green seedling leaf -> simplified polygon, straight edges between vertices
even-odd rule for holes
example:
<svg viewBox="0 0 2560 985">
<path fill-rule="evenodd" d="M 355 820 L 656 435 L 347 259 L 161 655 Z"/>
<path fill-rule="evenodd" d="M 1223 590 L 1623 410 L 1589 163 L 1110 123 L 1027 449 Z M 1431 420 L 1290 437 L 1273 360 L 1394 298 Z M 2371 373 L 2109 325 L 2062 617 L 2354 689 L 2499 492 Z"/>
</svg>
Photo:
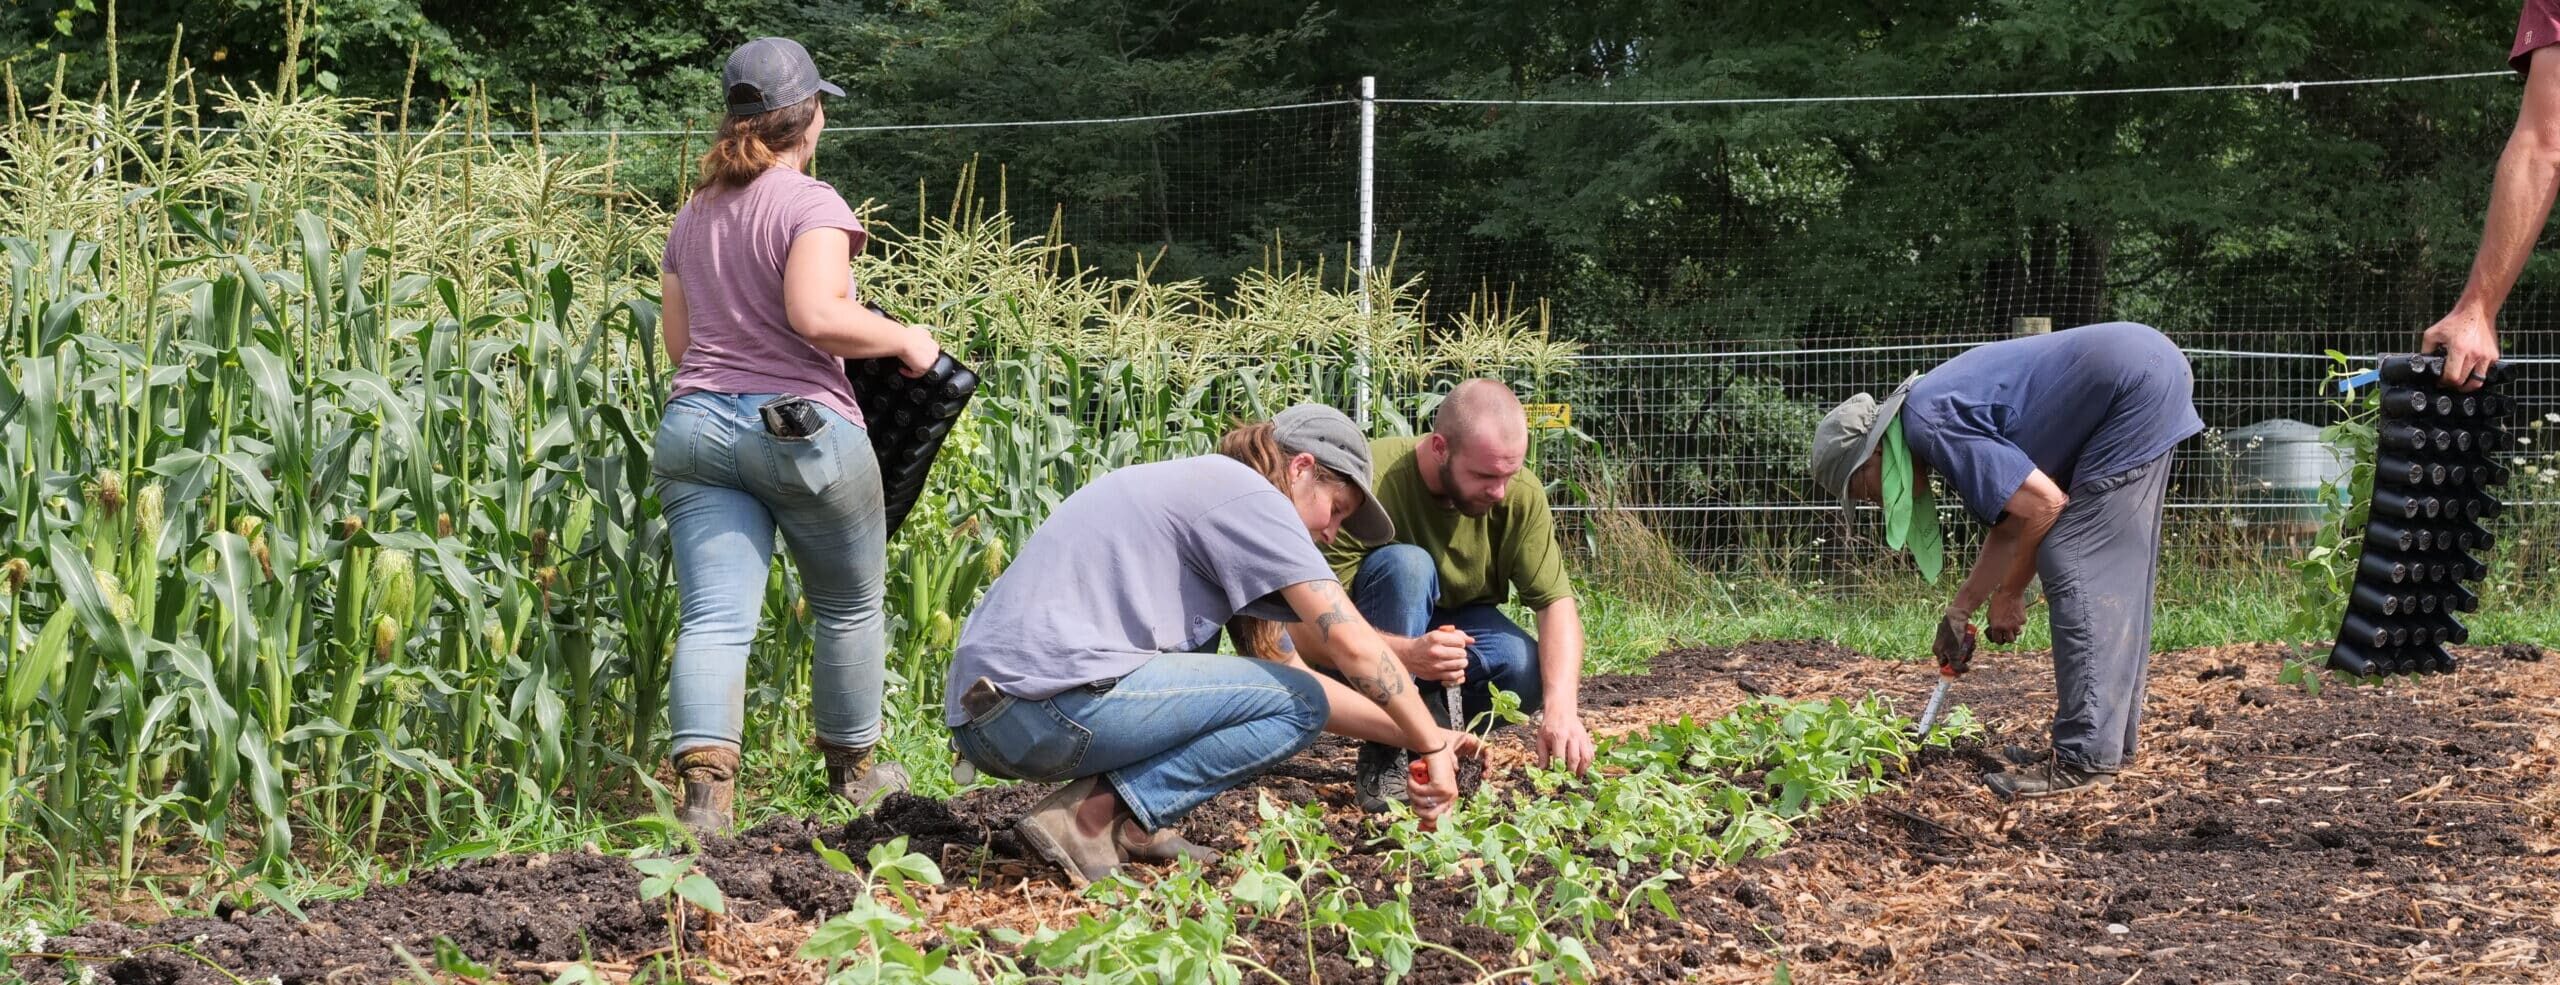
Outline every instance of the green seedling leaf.
<svg viewBox="0 0 2560 985">
<path fill-rule="evenodd" d="M 707 877 L 697 873 L 691 873 L 678 880 L 673 888 L 676 895 L 704 911 L 715 914 L 725 914 L 725 900 L 717 885 Z"/>
<path fill-rule="evenodd" d="M 838 872 L 848 874 L 858 874 L 859 871 L 849 857 L 813 838 L 811 844 L 812 850 L 832 869 Z"/>
<path fill-rule="evenodd" d="M 876 922 L 864 919 L 862 915 L 864 907 L 857 905 L 855 909 L 825 922 L 814 931 L 799 952 L 801 958 L 813 960 L 835 960 L 853 957 L 872 941 L 879 926 Z"/>
<path fill-rule="evenodd" d="M 635 859 L 632 864 L 644 877 L 639 885 L 640 898 L 644 901 L 656 900 L 665 896 L 675 889 L 676 885 L 691 867 L 690 862 L 663 858 Z"/>
<path fill-rule="evenodd" d="M 1241 874 L 1229 890 L 1235 899 L 1265 914 L 1273 913 L 1286 906 L 1289 901 L 1296 896 L 1298 887 L 1294 882 L 1275 872 L 1255 869 Z"/>
<path fill-rule="evenodd" d="M 480 980 L 492 977 L 492 971 L 486 966 L 471 960 L 447 937 L 439 936 L 434 941 L 435 960 L 437 969 L 443 972 L 468 979 Z"/>
<path fill-rule="evenodd" d="M 1680 914 L 1674 902 L 1667 892 L 1659 885 L 1648 885 L 1645 891 L 1648 902 L 1665 917 L 1676 921 L 1680 919 Z"/>
<path fill-rule="evenodd" d="M 291 916 L 299 923 L 306 924 L 311 922 L 289 891 L 265 880 L 261 880 L 251 885 L 252 890 L 262 899 Z"/>
</svg>

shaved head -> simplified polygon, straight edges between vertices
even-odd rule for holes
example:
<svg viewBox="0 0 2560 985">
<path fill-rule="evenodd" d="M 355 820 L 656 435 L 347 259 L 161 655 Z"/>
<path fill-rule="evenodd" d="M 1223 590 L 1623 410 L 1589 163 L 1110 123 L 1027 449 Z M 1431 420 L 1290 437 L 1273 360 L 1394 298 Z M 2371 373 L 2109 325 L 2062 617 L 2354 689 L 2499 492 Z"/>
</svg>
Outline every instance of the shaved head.
<svg viewBox="0 0 2560 985">
<path fill-rule="evenodd" d="M 1481 442 L 1498 451 L 1525 447 L 1527 430 L 1523 406 L 1511 389 L 1496 379 L 1477 378 L 1462 382 L 1438 405 L 1431 429 L 1452 447 L 1473 448 Z"/>
<path fill-rule="evenodd" d="M 1523 405 L 1506 385 L 1494 379 L 1471 379 L 1458 384 L 1438 406 L 1431 431 L 1418 451 L 1418 465 L 1424 469 L 1426 487 L 1446 505 L 1468 516 L 1485 516 L 1501 504 L 1514 477 L 1522 470 L 1529 441 Z"/>
</svg>

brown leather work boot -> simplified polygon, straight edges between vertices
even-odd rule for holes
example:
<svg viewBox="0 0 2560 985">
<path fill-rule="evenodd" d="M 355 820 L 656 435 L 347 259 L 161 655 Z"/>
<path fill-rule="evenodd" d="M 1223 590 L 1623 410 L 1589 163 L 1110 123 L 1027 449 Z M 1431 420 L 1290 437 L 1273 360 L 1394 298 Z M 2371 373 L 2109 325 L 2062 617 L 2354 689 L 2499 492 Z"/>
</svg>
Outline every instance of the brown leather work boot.
<svg viewBox="0 0 2560 985">
<path fill-rule="evenodd" d="M 1188 857 L 1204 866 L 1214 864 L 1221 856 L 1219 852 L 1189 841 L 1176 828 L 1168 827 L 1151 834 L 1144 831 L 1133 817 L 1125 815 L 1114 823 L 1115 842 L 1127 860 L 1169 864 Z"/>
<path fill-rule="evenodd" d="M 907 791 L 910 777 L 903 767 L 895 763 L 878 761 L 872 756 L 876 745 L 857 748 L 839 747 L 820 740 L 817 744 L 825 759 L 830 791 L 859 808 L 868 808 L 877 799 L 889 793 Z"/>
<path fill-rule="evenodd" d="M 1109 828 L 1087 835 L 1078 823 L 1077 812 L 1087 798 L 1095 795 L 1102 781 L 1099 775 L 1080 778 L 1064 785 L 1033 806 L 1032 810 L 1015 825 L 1015 830 L 1036 853 L 1064 870 L 1071 884 L 1081 889 L 1096 881 L 1109 879 L 1123 858 L 1118 842 Z M 1109 827 L 1116 828 L 1120 824 L 1116 817 Z"/>
<path fill-rule="evenodd" d="M 673 758 L 673 765 L 682 780 L 682 801 L 676 812 L 677 819 L 698 837 L 728 833 L 734 823 L 735 780 L 740 762 L 738 750 L 723 746 L 702 746 L 683 751 Z"/>
</svg>

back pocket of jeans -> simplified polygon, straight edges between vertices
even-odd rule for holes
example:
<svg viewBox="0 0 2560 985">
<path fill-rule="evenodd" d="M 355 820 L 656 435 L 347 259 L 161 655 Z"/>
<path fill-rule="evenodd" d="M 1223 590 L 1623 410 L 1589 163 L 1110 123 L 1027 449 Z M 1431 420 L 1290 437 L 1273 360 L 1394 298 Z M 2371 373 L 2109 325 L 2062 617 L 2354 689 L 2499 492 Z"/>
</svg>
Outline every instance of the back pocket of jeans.
<svg viewBox="0 0 2560 985">
<path fill-rule="evenodd" d="M 843 469 L 835 450 L 828 443 L 831 434 L 822 433 L 808 438 L 788 439 L 765 435 L 765 443 L 771 455 L 776 480 L 783 492 L 790 495 L 815 497 L 827 494 L 841 480 Z"/>
<path fill-rule="evenodd" d="M 1081 763 L 1092 737 L 1089 730 L 1058 712 L 1050 702 L 1007 697 L 984 717 L 963 726 L 975 746 L 971 759 L 981 768 L 1010 779 L 1046 782 L 1064 778 Z"/>
<path fill-rule="evenodd" d="M 709 424 L 709 415 L 699 407 L 692 406 L 681 398 L 665 407 L 652 440 L 650 463 L 653 474 L 662 478 L 689 480 L 696 476 L 702 429 Z"/>
</svg>

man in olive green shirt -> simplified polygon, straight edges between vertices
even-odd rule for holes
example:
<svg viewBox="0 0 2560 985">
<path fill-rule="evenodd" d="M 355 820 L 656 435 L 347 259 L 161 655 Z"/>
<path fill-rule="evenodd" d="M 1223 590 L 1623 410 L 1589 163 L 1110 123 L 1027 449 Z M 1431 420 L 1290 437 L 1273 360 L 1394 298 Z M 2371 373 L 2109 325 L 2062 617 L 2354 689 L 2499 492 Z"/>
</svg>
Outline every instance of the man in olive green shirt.
<svg viewBox="0 0 2560 985">
<path fill-rule="evenodd" d="M 1537 741 L 1542 759 L 1580 771 L 1589 765 L 1595 748 L 1577 708 L 1585 636 L 1543 485 L 1523 466 L 1529 438 L 1523 407 L 1506 385 L 1479 378 L 1459 384 L 1439 406 L 1429 435 L 1372 440 L 1374 494 L 1394 522 L 1397 542 L 1372 547 L 1336 541 L 1328 555 L 1364 618 L 1387 638 L 1437 714 L 1445 707 L 1444 685 L 1461 684 L 1465 718 L 1474 723 L 1491 708 L 1489 684 L 1520 695 L 1523 710 L 1542 712 Z M 1358 778 L 1363 807 L 1376 811 L 1403 794 L 1402 750 L 1374 744 L 1362 748 Z M 1536 615 L 1537 633 L 1531 636 L 1498 609 L 1514 593 Z"/>
</svg>

